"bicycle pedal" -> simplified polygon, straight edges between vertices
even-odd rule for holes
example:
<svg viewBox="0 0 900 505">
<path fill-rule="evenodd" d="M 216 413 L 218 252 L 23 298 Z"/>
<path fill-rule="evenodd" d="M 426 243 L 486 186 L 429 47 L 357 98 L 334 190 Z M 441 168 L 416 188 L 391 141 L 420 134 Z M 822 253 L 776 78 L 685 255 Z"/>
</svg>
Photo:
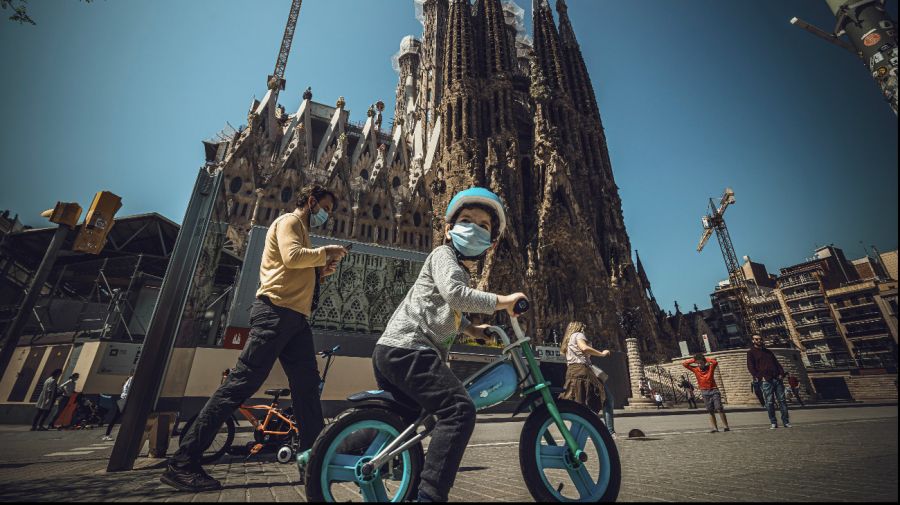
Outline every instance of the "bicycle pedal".
<svg viewBox="0 0 900 505">
<path fill-rule="evenodd" d="M 252 456 L 260 452 L 264 447 L 264 445 L 260 443 L 256 443 L 250 451 L 249 456 Z"/>
</svg>

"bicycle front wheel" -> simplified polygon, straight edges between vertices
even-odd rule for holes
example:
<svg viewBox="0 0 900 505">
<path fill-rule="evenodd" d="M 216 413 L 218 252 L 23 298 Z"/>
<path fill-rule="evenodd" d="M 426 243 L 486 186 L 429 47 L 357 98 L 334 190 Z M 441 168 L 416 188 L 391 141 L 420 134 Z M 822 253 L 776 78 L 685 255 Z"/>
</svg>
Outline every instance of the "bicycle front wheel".
<svg viewBox="0 0 900 505">
<path fill-rule="evenodd" d="M 228 417 L 224 423 L 218 428 L 215 436 L 210 446 L 204 452 L 199 461 L 202 464 L 209 464 L 215 462 L 225 454 L 230 448 L 234 440 L 235 434 L 235 423 L 232 417 Z M 182 429 L 179 439 L 180 446 L 186 435 L 196 420 L 199 414 L 190 418 Z"/>
<path fill-rule="evenodd" d="M 565 441 L 545 404 L 536 410 L 526 420 L 520 439 L 520 464 L 525 482 L 532 496 L 539 502 L 558 502 L 567 501 L 590 502 L 613 502 L 618 497 L 621 481 L 621 468 L 617 449 L 606 427 L 595 413 L 580 404 L 564 400 L 556 400 L 556 404 L 565 425 L 575 439 L 577 444 L 587 455 L 587 462 L 573 461 Z"/>
</svg>

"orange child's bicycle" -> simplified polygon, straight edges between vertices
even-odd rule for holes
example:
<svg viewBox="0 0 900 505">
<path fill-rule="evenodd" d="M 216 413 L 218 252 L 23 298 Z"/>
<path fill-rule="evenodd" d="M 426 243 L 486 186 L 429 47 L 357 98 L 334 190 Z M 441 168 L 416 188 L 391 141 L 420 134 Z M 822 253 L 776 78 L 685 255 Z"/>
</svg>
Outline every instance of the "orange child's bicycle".
<svg viewBox="0 0 900 505">
<path fill-rule="evenodd" d="M 295 419 L 292 407 L 281 409 L 279 405 L 279 397 L 290 396 L 290 389 L 265 389 L 264 394 L 274 397 L 270 405 L 241 405 L 237 410 L 254 428 L 254 440 L 251 444 L 247 459 L 267 447 L 278 447 L 276 458 L 279 463 L 285 464 L 293 461 L 298 449 L 299 441 L 299 427 Z M 238 420 L 233 413 L 225 421 L 218 431 L 212 443 L 200 459 L 201 464 L 208 464 L 217 460 L 232 448 Z M 338 345 L 331 349 L 319 352 L 318 355 L 327 359 L 319 386 L 319 391 L 321 395 L 330 366 L 340 346 Z M 189 429 L 197 419 L 198 413 L 187 421 L 181 431 L 179 442 L 184 438 Z M 254 410 L 260 412 L 262 419 L 254 414 Z M 227 376 L 228 370 L 223 375 L 223 383 Z"/>
</svg>

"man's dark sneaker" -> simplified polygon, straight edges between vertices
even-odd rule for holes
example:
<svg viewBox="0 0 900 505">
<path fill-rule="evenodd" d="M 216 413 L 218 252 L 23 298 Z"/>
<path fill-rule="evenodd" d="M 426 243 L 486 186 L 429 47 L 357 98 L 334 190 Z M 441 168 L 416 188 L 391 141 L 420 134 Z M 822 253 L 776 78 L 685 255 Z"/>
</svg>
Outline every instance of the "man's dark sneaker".
<svg viewBox="0 0 900 505">
<path fill-rule="evenodd" d="M 729 427 L 725 427 L 723 431 L 726 432 L 727 432 L 731 431 Z"/>
<path fill-rule="evenodd" d="M 165 473 L 160 477 L 160 481 L 182 491 L 195 492 L 212 491 L 222 489 L 221 483 L 207 474 L 200 465 L 193 466 L 183 469 L 176 468 L 169 464 Z"/>
</svg>

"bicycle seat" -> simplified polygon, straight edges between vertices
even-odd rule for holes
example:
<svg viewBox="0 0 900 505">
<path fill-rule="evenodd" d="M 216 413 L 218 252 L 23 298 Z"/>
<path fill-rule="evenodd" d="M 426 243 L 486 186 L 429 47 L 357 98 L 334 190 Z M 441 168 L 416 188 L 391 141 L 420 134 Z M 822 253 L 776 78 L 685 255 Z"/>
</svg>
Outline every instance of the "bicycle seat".
<svg viewBox="0 0 900 505">
<path fill-rule="evenodd" d="M 269 389 L 264 391 L 264 394 L 277 397 L 280 396 L 290 396 L 290 389 Z"/>
<path fill-rule="evenodd" d="M 379 405 L 387 407 L 396 412 L 405 419 L 415 419 L 420 415 L 421 411 L 420 407 L 416 405 L 410 405 L 399 400 L 393 396 L 390 392 L 382 390 L 371 390 L 357 393 L 347 397 L 347 400 L 353 403 L 372 404 Z"/>
</svg>

